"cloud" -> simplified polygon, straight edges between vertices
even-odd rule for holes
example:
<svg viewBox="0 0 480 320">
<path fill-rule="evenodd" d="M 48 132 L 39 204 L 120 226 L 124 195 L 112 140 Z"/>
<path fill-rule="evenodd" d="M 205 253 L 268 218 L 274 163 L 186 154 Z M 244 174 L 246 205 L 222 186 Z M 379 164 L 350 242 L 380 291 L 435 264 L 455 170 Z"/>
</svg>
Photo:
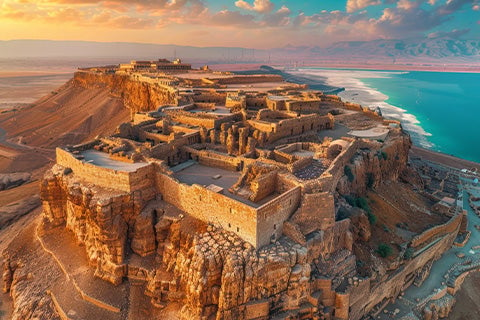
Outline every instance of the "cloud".
<svg viewBox="0 0 480 320">
<path fill-rule="evenodd" d="M 291 21 L 290 17 L 291 11 L 288 7 L 284 6 L 283 5 L 280 9 L 273 13 L 265 15 L 260 23 L 261 25 L 273 27 L 278 26 L 286 26 L 290 25 Z"/>
<path fill-rule="evenodd" d="M 409 10 L 417 8 L 420 4 L 418 1 L 403 0 L 399 0 L 397 4 L 397 8 L 405 10 Z"/>
<path fill-rule="evenodd" d="M 348 0 L 346 5 L 346 9 L 348 13 L 351 13 L 367 7 L 369 6 L 382 4 L 380 0 Z"/>
<path fill-rule="evenodd" d="M 457 30 L 459 29 L 455 29 L 449 32 L 441 31 L 439 31 L 428 34 L 428 38 L 432 39 L 437 38 L 452 38 L 457 39 L 466 34 L 470 32 L 471 29 L 463 29 Z"/>
<path fill-rule="evenodd" d="M 274 5 L 270 0 L 254 0 L 253 5 L 246 1 L 242 0 L 239 0 L 235 2 L 235 6 L 239 8 L 251 11 L 255 11 L 261 13 L 269 13 L 273 11 Z"/>
<path fill-rule="evenodd" d="M 448 15 L 453 13 L 457 11 L 467 4 L 473 4 L 475 0 L 447 0 L 445 4 L 440 7 L 439 6 L 438 12 L 439 14 L 444 15 Z"/>
<path fill-rule="evenodd" d="M 251 28 L 256 26 L 255 17 L 250 14 L 242 14 L 237 11 L 223 10 L 216 13 L 210 17 L 209 22 L 210 24 L 224 26 L 241 26 L 245 28 Z"/>
</svg>

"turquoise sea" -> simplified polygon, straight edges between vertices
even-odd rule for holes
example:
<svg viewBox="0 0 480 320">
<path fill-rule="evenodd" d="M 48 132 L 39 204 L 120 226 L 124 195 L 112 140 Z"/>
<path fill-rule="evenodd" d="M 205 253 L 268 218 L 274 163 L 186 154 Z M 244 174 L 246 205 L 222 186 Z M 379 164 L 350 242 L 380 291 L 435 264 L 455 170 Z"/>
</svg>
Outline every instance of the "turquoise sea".
<svg viewBox="0 0 480 320">
<path fill-rule="evenodd" d="M 365 106 L 380 107 L 384 116 L 397 119 L 402 121 L 403 126 L 411 135 L 414 144 L 469 160 L 480 162 L 480 74 L 468 73 L 409 71 L 386 71 L 331 69 L 308 68 L 300 71 L 312 77 L 325 77 L 328 84 L 336 86 L 342 86 L 347 89 L 339 95 L 342 99 L 359 103 Z"/>
<path fill-rule="evenodd" d="M 415 72 L 395 74 L 388 78 L 381 79 L 377 78 L 361 79 L 368 86 L 374 88 L 388 96 L 387 103 L 401 108 L 414 115 L 423 129 L 430 134 L 426 138 L 432 145 L 432 149 L 473 161 L 480 162 L 480 74 L 468 73 L 434 72 Z M 416 138 L 414 133 L 411 138 Z"/>
</svg>

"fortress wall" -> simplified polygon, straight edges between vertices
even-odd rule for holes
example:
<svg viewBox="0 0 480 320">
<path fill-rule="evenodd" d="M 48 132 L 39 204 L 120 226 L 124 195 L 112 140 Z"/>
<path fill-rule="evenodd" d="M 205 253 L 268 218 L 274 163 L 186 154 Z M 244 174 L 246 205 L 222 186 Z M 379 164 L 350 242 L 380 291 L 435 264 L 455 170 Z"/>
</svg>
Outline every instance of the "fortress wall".
<svg viewBox="0 0 480 320">
<path fill-rule="evenodd" d="M 257 209 L 257 215 L 258 219 L 257 232 L 258 242 L 259 246 L 269 244 L 272 236 L 277 239 L 281 236 L 282 232 L 283 224 L 299 206 L 301 195 L 301 187 L 296 187 L 284 193 L 278 197 L 263 205 Z"/>
<path fill-rule="evenodd" d="M 56 153 L 57 163 L 67 168 L 71 168 L 74 173 L 81 178 L 89 182 L 102 187 L 107 188 L 130 192 L 143 188 L 144 186 L 152 184 L 152 178 L 153 169 L 151 165 L 141 168 L 134 172 L 122 172 L 107 168 L 101 167 L 88 163 L 83 162 L 77 159 L 70 153 L 60 148 L 56 148 Z M 142 180 L 142 179 L 147 181 L 142 182 L 140 186 L 134 184 Z"/>
<path fill-rule="evenodd" d="M 236 233 L 243 239 L 258 248 L 256 238 L 257 234 L 256 209 L 218 193 L 209 190 L 199 185 L 194 185 L 190 186 L 182 183 L 173 178 L 161 173 L 156 173 L 156 183 L 157 191 L 162 194 L 164 201 L 169 203 L 186 212 L 192 216 L 206 222 L 211 222 L 219 225 L 226 230 Z"/>
<path fill-rule="evenodd" d="M 139 168 L 134 172 L 128 172 L 130 188 L 130 193 L 138 190 L 142 190 L 154 186 L 154 167 L 151 163 L 149 165 Z M 112 181 L 113 183 L 116 181 Z"/>
<path fill-rule="evenodd" d="M 425 243 L 433 240 L 433 239 L 446 234 L 450 234 L 456 230 L 460 225 L 463 219 L 463 215 L 459 214 L 452 217 L 447 223 L 433 227 L 414 237 L 411 241 L 411 246 L 415 248 L 420 246 Z"/>
<path fill-rule="evenodd" d="M 457 229 L 450 233 L 445 234 L 442 238 L 431 246 L 408 262 L 401 268 L 399 269 L 386 280 L 372 286 L 370 291 L 368 303 L 364 305 L 365 312 L 369 312 L 375 306 L 380 303 L 385 299 L 395 299 L 398 297 L 399 293 L 403 291 L 409 278 L 433 260 L 437 260 L 444 252 L 450 249 L 456 237 L 461 220 L 458 220 Z M 357 313 L 352 310 L 352 314 Z M 356 320 L 360 318 L 352 318 L 354 320 Z M 361 307 L 357 303 L 356 306 Z"/>
</svg>

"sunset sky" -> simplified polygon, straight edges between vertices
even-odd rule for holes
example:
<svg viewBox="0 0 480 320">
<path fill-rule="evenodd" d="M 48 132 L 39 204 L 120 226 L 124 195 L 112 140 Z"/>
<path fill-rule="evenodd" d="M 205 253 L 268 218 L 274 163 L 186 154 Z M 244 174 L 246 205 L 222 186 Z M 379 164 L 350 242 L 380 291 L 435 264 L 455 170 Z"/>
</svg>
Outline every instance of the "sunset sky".
<svg viewBox="0 0 480 320">
<path fill-rule="evenodd" d="M 480 0 L 311 0 L 307 1 L 291 0 L 108 0 L 0 0 L 0 40 L 27 39 L 118 41 L 203 46 L 238 46 L 264 48 L 281 47 L 287 45 L 316 45 L 323 46 L 339 41 L 352 40 L 401 39 L 415 37 L 429 37 L 450 36 L 455 38 L 480 39 Z"/>
</svg>

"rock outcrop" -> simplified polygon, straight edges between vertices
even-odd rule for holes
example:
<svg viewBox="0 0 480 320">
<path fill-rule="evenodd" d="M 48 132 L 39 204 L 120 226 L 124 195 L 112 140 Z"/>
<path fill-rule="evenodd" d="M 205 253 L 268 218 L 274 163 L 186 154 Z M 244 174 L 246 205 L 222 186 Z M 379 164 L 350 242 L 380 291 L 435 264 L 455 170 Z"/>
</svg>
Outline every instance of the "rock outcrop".
<svg viewBox="0 0 480 320">
<path fill-rule="evenodd" d="M 170 90 L 165 87 L 146 82 L 136 81 L 127 75 L 111 74 L 97 74 L 79 71 L 74 74 L 73 85 L 85 88 L 108 88 L 112 94 L 122 99 L 125 106 L 130 109 L 132 113 L 142 111 L 149 111 L 156 110 L 160 105 L 169 104 L 176 104 L 176 97 L 175 92 Z"/>
</svg>

